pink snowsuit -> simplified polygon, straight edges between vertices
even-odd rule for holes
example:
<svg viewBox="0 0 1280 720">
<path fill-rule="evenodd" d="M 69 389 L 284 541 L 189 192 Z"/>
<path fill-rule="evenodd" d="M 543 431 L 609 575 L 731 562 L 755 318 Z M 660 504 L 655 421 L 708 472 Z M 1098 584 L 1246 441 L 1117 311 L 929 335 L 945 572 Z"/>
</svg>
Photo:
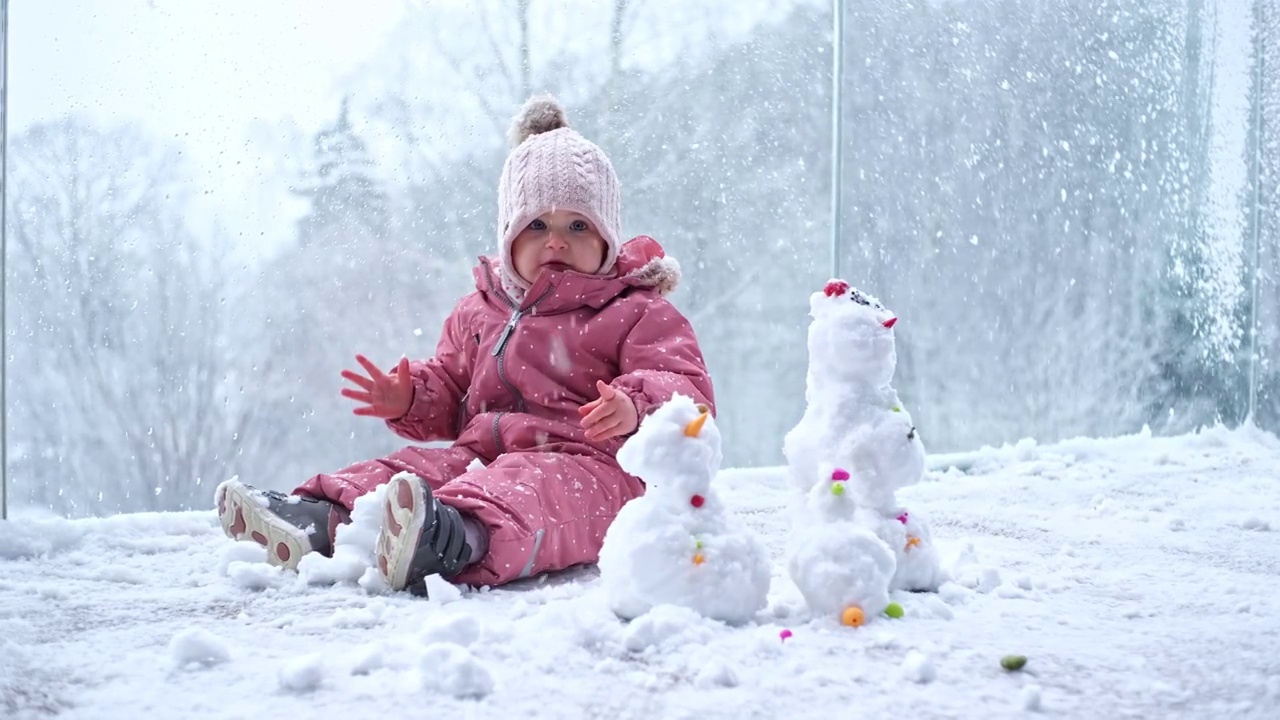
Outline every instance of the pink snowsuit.
<svg viewBox="0 0 1280 720">
<path fill-rule="evenodd" d="M 361 462 L 335 473 L 315 475 L 294 492 L 328 500 L 350 509 L 357 498 L 383 484 L 400 471 L 410 471 L 427 482 L 438 499 L 477 519 L 489 532 L 488 554 L 455 577 L 454 583 L 495 585 L 539 573 L 596 561 L 606 531 L 624 503 L 644 493 L 642 482 L 621 470 L 614 458 L 625 437 L 593 443 L 585 439 L 578 407 L 597 398 L 596 380 L 603 380 L 632 397 L 641 418 L 677 392 L 713 407 L 713 388 L 690 323 L 637 273 L 602 278 L 569 271 L 543 271 L 518 307 L 502 289 L 493 261 L 483 258 L 474 271 L 477 289 L 461 299 L 446 321 L 434 358 L 410 363 L 415 394 L 408 414 L 387 424 L 397 434 L 416 441 L 454 440 L 449 448 L 407 447 L 385 458 Z M 478 458 L 485 468 L 466 470 Z"/>
</svg>

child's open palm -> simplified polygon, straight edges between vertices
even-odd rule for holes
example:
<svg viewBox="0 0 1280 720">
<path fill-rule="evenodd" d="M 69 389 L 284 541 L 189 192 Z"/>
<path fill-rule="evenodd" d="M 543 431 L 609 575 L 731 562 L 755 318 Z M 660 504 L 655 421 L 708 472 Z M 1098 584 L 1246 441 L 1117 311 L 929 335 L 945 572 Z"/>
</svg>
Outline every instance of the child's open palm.
<svg viewBox="0 0 1280 720">
<path fill-rule="evenodd" d="M 638 413 L 634 403 L 628 394 L 619 391 L 602 381 L 597 381 L 597 388 L 600 393 L 600 398 L 579 407 L 579 414 L 583 416 L 582 423 L 587 439 L 594 442 L 629 434 L 637 429 L 639 420 Z"/>
<path fill-rule="evenodd" d="M 384 419 L 393 419 L 402 417 L 409 411 L 413 397 L 413 389 L 407 357 L 403 357 L 395 370 L 390 374 L 384 373 L 363 355 L 356 354 L 356 359 L 369 375 L 367 377 L 351 370 L 342 370 L 341 376 L 361 389 L 342 388 L 341 394 L 360 403 L 353 411 L 356 415 L 377 417 Z"/>
</svg>

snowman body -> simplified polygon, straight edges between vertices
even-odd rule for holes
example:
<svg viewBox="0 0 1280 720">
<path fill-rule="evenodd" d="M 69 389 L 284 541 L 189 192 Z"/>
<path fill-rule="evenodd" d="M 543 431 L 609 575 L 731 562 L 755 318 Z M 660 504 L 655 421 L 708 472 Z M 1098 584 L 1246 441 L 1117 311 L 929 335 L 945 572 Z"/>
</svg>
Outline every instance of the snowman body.
<svg viewBox="0 0 1280 720">
<path fill-rule="evenodd" d="M 868 419 L 861 425 L 848 432 L 836 456 L 854 476 L 852 486 L 860 505 L 886 514 L 897 508 L 896 492 L 900 489 L 916 483 L 922 478 L 925 470 L 925 450 L 909 414 L 904 408 L 897 411 L 876 409 L 868 414 Z"/>
<path fill-rule="evenodd" d="M 767 553 L 757 537 L 727 510 L 711 484 L 721 462 L 720 436 L 713 419 L 689 398 L 678 395 L 650 415 L 617 455 L 622 468 L 646 482 L 646 494 L 625 504 L 606 534 L 599 561 L 602 583 L 614 612 L 625 619 L 637 618 L 659 604 L 685 606 L 705 616 L 730 623 L 744 623 L 766 605 L 771 573 Z"/>
</svg>

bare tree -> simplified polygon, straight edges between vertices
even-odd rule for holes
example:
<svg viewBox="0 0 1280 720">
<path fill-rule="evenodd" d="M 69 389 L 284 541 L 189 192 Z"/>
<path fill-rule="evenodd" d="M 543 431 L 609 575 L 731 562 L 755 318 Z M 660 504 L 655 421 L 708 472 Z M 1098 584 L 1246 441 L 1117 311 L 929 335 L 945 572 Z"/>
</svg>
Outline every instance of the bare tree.
<svg viewBox="0 0 1280 720">
<path fill-rule="evenodd" d="M 226 251 L 205 246 L 185 226 L 186 202 L 178 154 L 131 129 L 100 130 L 72 119 L 32 127 L 13 143 L 11 227 L 15 244 L 15 313 L 18 332 L 13 354 L 20 382 L 14 392 L 15 441 L 30 450 L 14 488 L 29 501 L 69 515 L 204 507 L 228 457 L 246 449 L 257 410 L 250 397 L 236 390 L 244 381 L 227 305 L 230 273 L 221 259 Z"/>
</svg>

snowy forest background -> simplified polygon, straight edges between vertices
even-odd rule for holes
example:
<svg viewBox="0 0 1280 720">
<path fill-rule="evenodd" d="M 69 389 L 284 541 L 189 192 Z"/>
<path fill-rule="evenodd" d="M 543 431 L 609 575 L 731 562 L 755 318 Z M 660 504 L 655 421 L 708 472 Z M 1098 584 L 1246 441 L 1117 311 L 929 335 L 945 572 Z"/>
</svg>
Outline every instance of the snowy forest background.
<svg viewBox="0 0 1280 720">
<path fill-rule="evenodd" d="M 381 362 L 431 355 L 444 315 L 471 284 L 469 267 L 494 245 L 494 209 L 507 120 L 530 93 L 548 89 L 567 103 L 571 122 L 610 153 L 624 185 L 624 232 L 656 236 L 685 267 L 686 281 L 673 299 L 695 324 L 716 382 L 728 466 L 778 464 L 782 437 L 803 412 L 807 297 L 829 277 L 831 13 L 829 2 L 786 1 L 746 32 L 717 34 L 739 1 L 615 0 L 591 3 L 511 2 L 408 4 L 373 56 L 344 78 L 319 131 L 305 131 L 295 117 L 268 117 L 243 129 L 243 187 L 218 186 L 188 158 L 189 137 L 80 112 L 36 122 L 11 133 L 8 164 L 8 407 L 11 503 L 73 516 L 206 507 L 215 484 L 231 475 L 279 488 L 401 445 L 381 424 L 352 416 L 337 375 L 361 351 Z M 1164 434 L 1245 418 L 1251 385 L 1251 325 L 1257 322 L 1256 423 L 1280 432 L 1280 6 L 1269 0 L 877 0 L 846 5 L 843 277 L 881 297 L 898 314 L 899 388 L 933 452 L 1011 441 L 1133 432 L 1145 424 Z M 21 85 L 20 58 L 11 56 L 11 84 Z"/>
</svg>

